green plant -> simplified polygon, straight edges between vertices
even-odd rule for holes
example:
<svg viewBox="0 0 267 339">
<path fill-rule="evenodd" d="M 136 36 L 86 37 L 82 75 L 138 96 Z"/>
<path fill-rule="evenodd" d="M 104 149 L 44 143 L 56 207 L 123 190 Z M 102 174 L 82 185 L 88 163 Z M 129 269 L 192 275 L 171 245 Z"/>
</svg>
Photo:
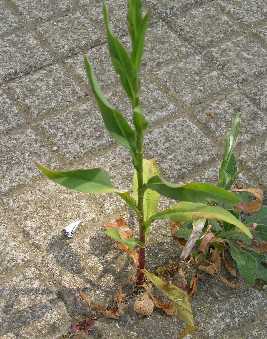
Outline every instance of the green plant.
<svg viewBox="0 0 267 339">
<path fill-rule="evenodd" d="M 164 292 L 176 304 L 176 311 L 187 324 L 191 331 L 194 327 L 192 312 L 187 293 L 181 287 L 170 284 L 146 270 L 146 246 L 152 224 L 156 220 L 163 219 L 174 220 L 180 224 L 193 225 L 201 233 L 207 226 L 209 220 L 215 221 L 219 231 L 222 224 L 227 225 L 227 230 L 232 231 L 240 238 L 246 238 L 248 242 L 252 237 L 251 230 L 240 220 L 239 216 L 232 212 L 235 206 L 241 203 L 240 195 L 229 190 L 235 175 L 236 164 L 233 155 L 233 149 L 236 138 L 232 132 L 234 140 L 229 142 L 220 171 L 220 178 L 218 186 L 206 183 L 191 183 L 180 185 L 171 184 L 161 178 L 155 160 L 144 159 L 144 135 L 148 127 L 148 123 L 143 113 L 140 97 L 140 70 L 144 46 L 145 35 L 148 25 L 148 14 L 142 15 L 142 0 L 128 0 L 128 27 L 131 40 L 131 51 L 128 51 L 113 33 L 110 26 L 108 8 L 104 3 L 103 12 L 109 50 L 113 66 L 120 78 L 121 84 L 131 103 L 132 109 L 132 124 L 130 124 L 119 110 L 111 105 L 100 89 L 94 74 L 92 66 L 85 55 L 84 62 L 87 77 L 101 114 L 105 127 L 117 143 L 126 148 L 130 153 L 134 169 L 133 180 L 133 187 L 131 192 L 118 190 L 113 185 L 108 173 L 100 168 L 65 171 L 56 171 L 39 164 L 37 166 L 40 171 L 51 180 L 65 187 L 79 192 L 90 193 L 113 193 L 119 196 L 136 214 L 138 222 L 139 234 L 137 238 L 133 237 L 133 232 L 120 220 L 106 226 L 106 234 L 117 242 L 122 250 L 126 251 L 133 259 L 137 267 L 136 284 L 143 287 L 145 277 Z M 163 211 L 158 211 L 159 194 L 180 201 L 170 208 Z"/>
<path fill-rule="evenodd" d="M 252 285 L 259 279 L 267 282 L 267 269 L 266 265 L 267 257 L 267 207 L 262 206 L 263 198 L 263 193 L 261 189 L 257 188 L 232 188 L 238 176 L 238 167 L 234 152 L 238 137 L 240 124 L 240 117 L 238 114 L 234 120 L 231 129 L 226 137 L 223 158 L 219 170 L 218 186 L 238 192 L 242 197 L 242 202 L 229 209 L 230 214 L 239 220 L 243 220 L 249 227 L 253 236 L 253 240 L 245 232 L 241 233 L 234 227 L 234 223 L 225 220 L 220 222 L 212 220 L 209 216 L 194 241 L 194 252 L 192 253 L 192 246 L 186 253 L 186 257 L 192 254 L 196 265 L 199 269 L 204 271 L 213 275 L 221 275 L 221 267 L 223 264 L 225 268 L 235 279 L 237 276 L 237 270 L 246 283 Z M 192 224 L 184 224 L 178 228 L 175 236 L 187 240 L 187 245 L 194 232 Z M 231 286 L 230 281 L 223 278 L 222 280 Z"/>
</svg>

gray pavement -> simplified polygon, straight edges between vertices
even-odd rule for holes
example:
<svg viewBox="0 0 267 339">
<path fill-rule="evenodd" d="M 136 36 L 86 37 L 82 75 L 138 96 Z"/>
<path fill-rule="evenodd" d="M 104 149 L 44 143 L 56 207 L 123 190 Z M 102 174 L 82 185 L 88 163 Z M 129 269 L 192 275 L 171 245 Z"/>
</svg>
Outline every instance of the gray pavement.
<svg viewBox="0 0 267 339">
<path fill-rule="evenodd" d="M 105 131 L 91 92 L 86 83 L 82 62 L 83 53 L 89 54 L 104 92 L 130 118 L 129 107 L 109 60 L 102 21 L 101 0 L 68 0 L 62 1 L 0 0 L 0 232 L 1 236 L 0 249 L 0 338 L 58 338 L 66 333 L 70 324 L 88 314 L 89 310 L 79 299 L 78 292 L 82 287 L 97 300 L 108 300 L 119 285 L 130 273 L 127 260 L 102 233 L 101 225 L 120 215 L 128 215 L 125 206 L 112 195 L 94 196 L 70 192 L 40 177 L 33 164 L 34 160 L 59 168 L 102 167 L 109 170 L 116 185 L 120 187 L 130 187 L 132 168 L 129 157 L 124 150 L 114 144 Z M 146 155 L 158 159 L 163 175 L 174 181 L 199 180 L 215 180 L 225 132 L 229 128 L 233 114 L 240 110 L 242 118 L 242 134 L 238 148 L 242 173 L 240 179 L 250 185 L 259 185 L 267 190 L 267 2 L 263 0 L 147 0 L 146 5 L 154 15 L 148 33 L 143 68 L 143 102 L 145 113 L 152 126 L 146 138 Z M 208 280 L 201 284 L 198 295 L 194 301 L 194 308 L 199 329 L 193 338 L 267 338 L 266 292 L 244 287 L 239 290 L 228 289 L 216 282 Z M 119 322 L 99 320 L 90 338 L 176 338 L 181 325 L 177 320 L 157 314 L 142 320 L 130 311 Z M 149 267 L 154 267 L 178 256 L 177 248 L 171 239 L 166 224 L 156 224 L 149 245 Z M 128 44 L 126 33 L 126 0 L 110 0 L 112 24 L 115 32 Z M 62 228 L 78 217 L 83 222 L 75 237 L 68 242 L 62 235 Z"/>
</svg>

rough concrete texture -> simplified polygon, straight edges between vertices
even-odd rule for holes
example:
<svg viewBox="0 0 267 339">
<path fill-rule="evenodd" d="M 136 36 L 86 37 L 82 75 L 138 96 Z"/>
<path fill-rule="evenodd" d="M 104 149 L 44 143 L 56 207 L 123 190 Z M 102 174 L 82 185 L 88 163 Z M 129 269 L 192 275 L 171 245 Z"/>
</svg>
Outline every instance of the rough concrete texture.
<svg viewBox="0 0 267 339">
<path fill-rule="evenodd" d="M 105 94 L 127 117 L 131 116 L 129 103 L 111 66 L 105 39 L 100 0 L 39 1 L 29 0 L 2 0 L 0 4 L 0 209 L 0 259 L 0 338 L 58 338 L 67 333 L 70 324 L 87 316 L 91 310 L 79 297 L 79 291 L 84 288 L 95 301 L 109 301 L 122 282 L 127 280 L 132 273 L 128 260 L 103 233 L 103 225 L 118 216 L 129 216 L 123 202 L 113 195 L 89 195 L 70 192 L 40 177 L 33 164 L 33 160 L 62 168 L 80 168 L 101 167 L 110 172 L 114 185 L 121 189 L 129 189 L 133 171 L 128 154 L 123 148 L 116 146 L 105 131 L 91 91 L 87 86 L 82 63 L 83 54 L 89 55 Z M 215 182 L 224 136 L 236 111 L 242 112 L 242 133 L 238 149 L 242 171 L 241 182 L 267 189 L 267 120 L 267 80 L 266 76 L 267 62 L 267 6 L 265 0 L 145 0 L 153 16 L 147 36 L 142 75 L 142 100 L 145 113 L 151 125 L 146 138 L 146 155 L 157 159 L 164 176 L 176 182 L 197 180 Z M 266 291 L 243 286 L 240 290 L 232 290 L 213 280 L 204 278 L 193 304 L 198 330 L 192 338 L 267 338 Z M 151 338 L 156 339 L 175 338 L 182 325 L 177 319 L 168 317 L 158 312 L 147 318 L 139 318 L 130 308 L 119 321 L 102 319 L 97 321 L 91 334 L 83 338 Z M 176 260 L 180 255 L 165 223 L 155 223 L 148 248 L 148 266 L 153 269 L 171 259 Z M 126 29 L 127 2 L 123 0 L 110 0 L 113 31 L 119 34 L 125 44 L 129 45 Z M 63 228 L 77 218 L 82 222 L 73 240 L 67 240 L 62 233 Z M 170 204 L 163 198 L 161 206 Z"/>
</svg>

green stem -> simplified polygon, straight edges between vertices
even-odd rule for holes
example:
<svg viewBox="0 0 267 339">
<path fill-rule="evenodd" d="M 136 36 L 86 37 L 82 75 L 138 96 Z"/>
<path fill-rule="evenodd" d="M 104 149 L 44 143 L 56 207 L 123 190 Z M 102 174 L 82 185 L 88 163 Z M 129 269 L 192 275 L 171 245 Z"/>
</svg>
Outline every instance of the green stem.
<svg viewBox="0 0 267 339">
<path fill-rule="evenodd" d="M 145 240 L 144 217 L 144 191 L 143 168 L 143 137 L 144 139 L 143 133 L 138 133 L 137 145 L 138 153 L 137 179 L 138 181 L 138 206 L 139 214 L 138 218 L 139 226 L 139 239 L 144 245 L 144 247 L 140 248 L 139 251 L 139 259 L 137 275 L 137 285 L 143 285 L 144 281 L 144 271 L 143 271 L 145 267 Z"/>
</svg>

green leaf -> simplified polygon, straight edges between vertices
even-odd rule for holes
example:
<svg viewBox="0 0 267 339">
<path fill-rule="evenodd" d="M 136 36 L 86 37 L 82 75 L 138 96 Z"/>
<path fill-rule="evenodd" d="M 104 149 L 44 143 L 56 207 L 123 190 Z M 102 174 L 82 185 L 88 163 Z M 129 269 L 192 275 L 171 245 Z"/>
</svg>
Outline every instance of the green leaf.
<svg viewBox="0 0 267 339">
<path fill-rule="evenodd" d="M 144 194 L 144 219 L 145 223 L 148 223 L 147 222 L 151 216 L 157 212 L 157 209 L 160 197 L 160 194 L 155 191 L 148 189 L 147 189 Z M 143 181 L 145 185 L 151 177 L 160 173 L 158 168 L 155 160 L 150 160 L 144 159 L 143 162 Z M 136 169 L 135 171 L 133 181 L 133 197 L 137 203 L 138 200 L 138 183 Z M 149 224 L 145 224 L 147 229 L 145 230 L 148 231 L 148 228 Z"/>
<path fill-rule="evenodd" d="M 219 178 L 218 185 L 226 189 L 230 189 L 237 177 L 238 173 L 236 161 L 234 154 L 234 149 L 236 145 L 240 129 L 240 114 L 237 114 L 232 124 L 231 130 L 229 131 L 225 140 L 225 144 L 223 158 L 219 170 Z"/>
<path fill-rule="evenodd" d="M 254 233 L 257 240 L 267 241 L 267 207 L 265 206 L 263 206 L 261 210 L 255 214 L 248 216 L 245 219 L 246 223 L 251 224 L 255 223 L 257 225 Z"/>
<path fill-rule="evenodd" d="M 128 207 L 134 210 L 138 213 L 139 213 L 139 212 L 135 199 L 131 196 L 129 192 L 117 192 L 118 195 L 127 203 Z"/>
<path fill-rule="evenodd" d="M 107 6 L 104 3 L 103 9 L 105 26 L 106 28 L 109 50 L 113 66 L 115 70 L 118 74 L 120 78 L 122 85 L 131 101 L 134 107 L 138 104 L 139 90 L 139 83 L 136 71 L 131 59 L 127 51 L 123 45 L 118 38 L 113 35 L 110 25 L 109 20 L 109 15 Z"/>
<path fill-rule="evenodd" d="M 172 207 L 161 212 L 155 214 L 150 218 L 150 222 L 160 219 L 170 219 L 174 221 L 184 222 L 189 221 L 200 219 L 214 219 L 223 221 L 236 226 L 239 230 L 245 234 L 250 238 L 252 238 L 249 228 L 240 221 L 229 212 L 221 207 L 213 206 L 209 206 L 201 203 L 181 202 Z"/>
<path fill-rule="evenodd" d="M 192 224 L 190 223 L 189 225 L 188 223 L 184 225 L 177 230 L 175 235 L 178 237 L 183 239 L 188 240 L 192 232 L 193 228 Z"/>
<path fill-rule="evenodd" d="M 132 61 L 138 71 L 140 68 L 144 47 L 144 43 L 145 33 L 148 27 L 149 17 L 147 13 L 143 18 L 142 13 L 142 0 L 128 0 L 128 27 L 132 43 Z"/>
<path fill-rule="evenodd" d="M 246 222 L 250 224 L 254 223 L 258 224 L 267 225 L 267 206 L 263 206 L 260 211 L 255 214 L 251 215 L 246 217 Z"/>
<path fill-rule="evenodd" d="M 84 57 L 84 62 L 87 75 L 89 82 L 90 83 L 97 102 L 99 108 L 101 112 L 104 123 L 106 128 L 116 141 L 120 144 L 132 151 L 132 153 L 135 153 L 136 147 L 136 139 L 135 132 L 130 126 L 127 121 L 119 111 L 117 110 L 110 104 L 102 93 L 100 88 L 97 82 L 91 65 L 86 57 Z"/>
<path fill-rule="evenodd" d="M 267 282 L 267 270 L 266 266 L 265 266 L 261 264 L 258 265 L 257 274 L 257 279 L 260 279 L 266 282 Z"/>
<path fill-rule="evenodd" d="M 185 321 L 188 327 L 193 331 L 195 328 L 192 310 L 191 305 L 188 294 L 183 290 L 172 284 L 145 270 L 144 271 L 145 275 L 147 279 L 153 283 L 156 287 L 172 301 L 173 301 L 176 308 L 177 314 L 181 320 Z"/>
<path fill-rule="evenodd" d="M 158 176 L 155 176 L 150 179 L 147 184 L 147 187 L 154 190 L 167 197 L 176 200 L 196 202 L 215 202 L 231 206 L 235 205 L 241 201 L 238 195 L 224 189 L 208 183 L 190 183 L 181 185 L 177 185 L 169 183 L 163 179 Z"/>
<path fill-rule="evenodd" d="M 53 181 L 65 187 L 79 192 L 90 193 L 107 193 L 116 191 L 112 184 L 108 173 L 103 170 L 98 168 L 94 169 L 87 169 L 89 170 L 82 169 L 67 171 L 58 171 L 52 170 L 40 164 L 37 164 L 37 167 L 42 174 L 46 176 Z"/>
<path fill-rule="evenodd" d="M 141 246 L 142 248 L 142 243 L 137 239 L 132 238 L 128 239 L 123 238 L 120 234 L 119 229 L 111 227 L 110 227 L 105 230 L 105 234 L 114 240 L 119 242 L 125 245 L 127 245 L 130 250 L 132 250 L 137 246 Z"/>
<path fill-rule="evenodd" d="M 255 232 L 255 237 L 257 240 L 266 241 L 267 241 L 267 226 L 265 225 L 257 225 Z"/>
<path fill-rule="evenodd" d="M 139 105 L 134 108 L 133 119 L 134 125 L 138 134 L 143 133 L 144 130 L 147 129 L 148 125 L 148 123 L 141 111 L 141 109 Z"/>
<path fill-rule="evenodd" d="M 233 230 L 226 231 L 222 231 L 218 233 L 218 236 L 221 238 L 228 240 L 234 240 L 238 241 L 238 240 L 243 242 L 248 245 L 251 244 L 251 240 L 249 237 L 235 229 L 231 229 Z"/>
<path fill-rule="evenodd" d="M 240 274 L 248 284 L 252 285 L 254 284 L 256 279 L 257 279 L 258 263 L 256 257 L 249 252 L 241 249 L 237 246 L 236 246 L 232 243 L 230 243 L 230 251 L 231 255 L 236 263 L 238 270 Z"/>
</svg>

